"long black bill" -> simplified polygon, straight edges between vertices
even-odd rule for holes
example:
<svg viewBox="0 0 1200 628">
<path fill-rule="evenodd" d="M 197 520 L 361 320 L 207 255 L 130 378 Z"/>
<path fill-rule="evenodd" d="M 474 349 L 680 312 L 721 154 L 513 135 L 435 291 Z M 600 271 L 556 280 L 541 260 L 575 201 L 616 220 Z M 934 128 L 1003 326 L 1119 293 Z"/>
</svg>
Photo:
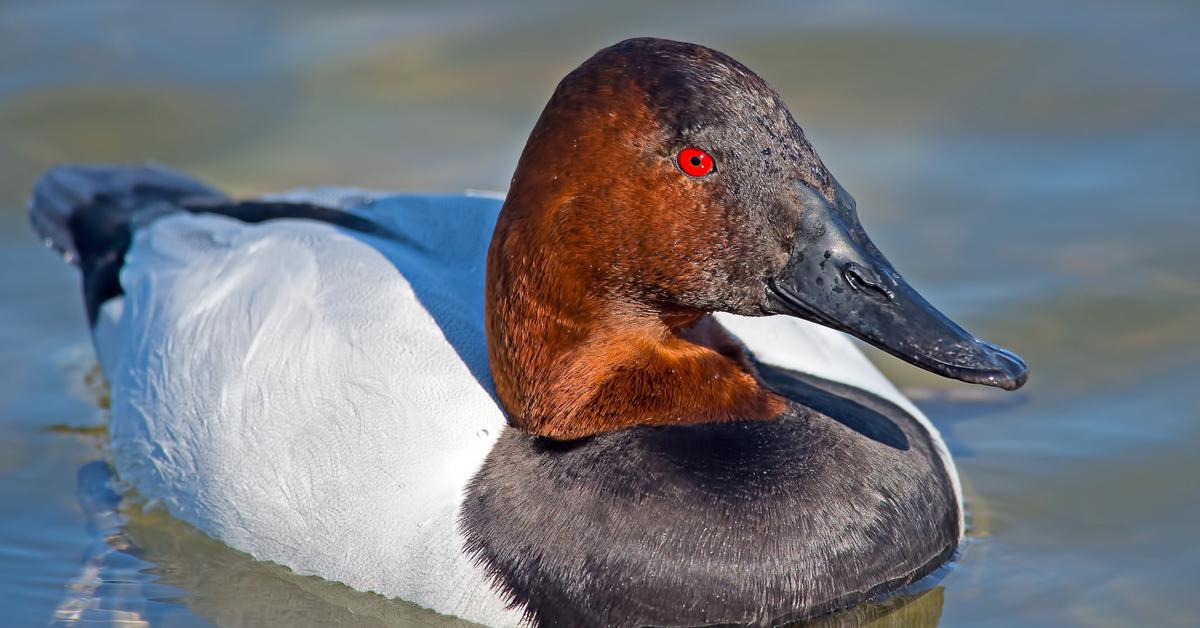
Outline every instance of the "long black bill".
<svg viewBox="0 0 1200 628">
<path fill-rule="evenodd" d="M 968 382 L 1014 390 L 1026 383 L 1028 372 L 1025 362 L 1014 353 L 978 339 L 942 314 L 905 282 L 867 236 L 857 216 L 853 199 L 839 186 L 834 206 L 803 184 L 799 193 L 804 207 L 802 223 L 785 270 L 767 283 L 771 312 L 799 317 L 851 334 L 914 365 L 943 376 Z"/>
</svg>

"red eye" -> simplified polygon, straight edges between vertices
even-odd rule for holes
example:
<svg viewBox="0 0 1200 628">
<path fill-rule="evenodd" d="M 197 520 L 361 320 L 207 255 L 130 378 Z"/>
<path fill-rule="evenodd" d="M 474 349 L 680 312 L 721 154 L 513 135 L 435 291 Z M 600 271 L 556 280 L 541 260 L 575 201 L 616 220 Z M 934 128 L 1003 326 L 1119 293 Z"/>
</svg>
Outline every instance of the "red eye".
<svg viewBox="0 0 1200 628">
<path fill-rule="evenodd" d="M 714 159 L 706 152 L 696 148 L 688 147 L 681 150 L 678 155 L 677 162 L 681 170 L 686 174 L 693 177 L 702 177 L 712 172 L 715 165 Z"/>
</svg>

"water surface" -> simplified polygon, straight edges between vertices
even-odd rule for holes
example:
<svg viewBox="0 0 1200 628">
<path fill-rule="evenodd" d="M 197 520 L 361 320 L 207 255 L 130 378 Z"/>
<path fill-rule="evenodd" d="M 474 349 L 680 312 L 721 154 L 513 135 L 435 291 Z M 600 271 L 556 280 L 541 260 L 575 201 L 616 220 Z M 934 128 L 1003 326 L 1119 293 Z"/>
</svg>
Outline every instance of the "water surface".
<svg viewBox="0 0 1200 628">
<path fill-rule="evenodd" d="M 77 1 L 7 2 L 0 6 L 0 464 L 0 611 L 11 625 L 42 625 L 58 617 L 163 625 L 456 625 L 420 609 L 258 563 L 105 486 L 102 388 L 96 385 L 75 275 L 34 240 L 24 218 L 24 197 L 37 173 L 57 162 L 157 160 L 190 171 L 239 195 L 327 182 L 426 191 L 505 188 L 528 130 L 559 78 L 596 49 L 626 36 L 658 34 L 722 48 L 758 71 L 781 92 L 831 170 L 857 199 L 864 222 L 898 268 L 935 303 L 976 333 L 1022 352 L 1032 366 L 1032 383 L 1014 395 L 939 380 L 872 350 L 875 361 L 930 412 L 957 457 L 969 500 L 971 534 L 962 558 L 932 589 L 837 620 L 843 626 L 1192 626 L 1200 622 L 1200 297 L 1200 62 L 1200 6 L 1190 2 L 1008 2 L 974 10 L 935 1 L 769 2 L 726 8 L 690 2 L 558 4 L 302 3 Z"/>
</svg>

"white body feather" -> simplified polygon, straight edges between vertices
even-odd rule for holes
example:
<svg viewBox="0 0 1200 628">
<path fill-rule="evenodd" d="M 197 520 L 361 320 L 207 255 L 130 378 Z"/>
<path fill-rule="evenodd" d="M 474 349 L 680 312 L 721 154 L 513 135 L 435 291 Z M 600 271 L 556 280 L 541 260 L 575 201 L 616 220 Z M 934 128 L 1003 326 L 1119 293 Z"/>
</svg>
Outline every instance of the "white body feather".
<svg viewBox="0 0 1200 628">
<path fill-rule="evenodd" d="M 456 520 L 466 484 L 479 468 L 506 422 L 491 393 L 483 331 L 484 259 L 501 199 L 488 195 L 376 197 L 370 193 L 325 190 L 287 196 L 349 209 L 383 224 L 421 246 L 415 247 L 306 220 L 279 220 L 254 226 L 213 215 L 177 214 L 137 232 L 120 277 L 126 295 L 103 306 L 95 334 L 100 361 L 112 387 L 112 449 L 120 476 L 145 496 L 210 535 L 257 558 L 488 625 L 517 625 L 521 618 L 490 587 L 484 573 L 463 554 Z M 933 436 L 958 492 L 955 468 L 933 426 L 867 360 L 845 335 L 794 319 L 718 316 L 763 361 L 858 386 L 895 402 L 921 420 Z"/>
</svg>

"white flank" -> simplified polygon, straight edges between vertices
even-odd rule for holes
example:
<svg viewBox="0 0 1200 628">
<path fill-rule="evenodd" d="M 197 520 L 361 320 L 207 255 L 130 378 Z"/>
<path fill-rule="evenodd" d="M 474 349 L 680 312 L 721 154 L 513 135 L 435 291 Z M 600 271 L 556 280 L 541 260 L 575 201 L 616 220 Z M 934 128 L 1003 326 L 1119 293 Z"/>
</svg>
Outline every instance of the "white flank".
<svg viewBox="0 0 1200 628">
<path fill-rule="evenodd" d="M 456 519 L 465 488 L 506 424 L 492 395 L 484 345 L 482 292 L 485 256 L 501 198 L 492 195 L 390 196 L 351 190 L 325 189 L 284 195 L 289 200 L 313 199 L 370 217 L 420 245 L 415 247 L 348 232 L 314 221 L 281 220 L 253 226 L 219 216 L 182 214 L 164 218 L 138 232 L 120 277 L 126 296 L 106 304 L 96 327 L 96 346 L 113 391 L 112 448 L 120 477 L 179 518 L 253 557 L 488 625 L 517 626 L 521 618 L 492 591 L 481 569 L 464 556 Z M 889 399 L 912 414 L 928 429 L 959 492 L 953 463 L 933 426 L 842 334 L 789 318 L 719 317 L 763 361 L 856 386 Z"/>
</svg>

